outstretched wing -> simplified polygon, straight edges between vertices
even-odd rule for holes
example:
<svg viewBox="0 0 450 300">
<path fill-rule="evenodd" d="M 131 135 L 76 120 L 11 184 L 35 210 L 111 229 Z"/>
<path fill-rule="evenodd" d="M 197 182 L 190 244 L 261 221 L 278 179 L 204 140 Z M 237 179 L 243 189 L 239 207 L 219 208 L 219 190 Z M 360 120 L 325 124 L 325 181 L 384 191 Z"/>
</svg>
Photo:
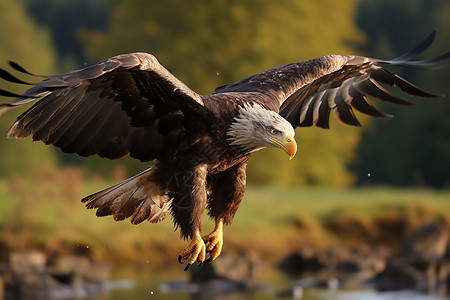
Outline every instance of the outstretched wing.
<svg viewBox="0 0 450 300">
<path fill-rule="evenodd" d="M 47 144 L 53 144 L 66 153 L 75 153 L 82 156 L 98 155 L 112 159 L 118 158 L 128 154 L 132 157 L 145 161 L 153 160 L 167 142 L 168 136 L 176 134 L 180 129 L 183 114 L 203 107 L 203 102 L 200 96 L 191 90 L 159 64 L 155 57 L 146 53 L 131 53 L 113 57 L 86 68 L 55 76 L 38 76 L 44 78 L 41 82 L 29 84 L 0 69 L 0 78 L 19 84 L 34 85 L 21 96 L 0 89 L 0 95 L 17 98 L 11 104 L 0 104 L 0 113 L 32 101 L 43 98 L 18 117 L 8 133 L 8 137 L 22 138 L 32 135 L 34 140 L 40 140 Z M 32 75 L 17 64 L 10 62 L 11 67 L 20 72 Z"/>
<path fill-rule="evenodd" d="M 416 57 L 421 54 L 431 45 L 435 38 L 437 31 L 433 31 L 428 37 L 407 53 L 395 59 L 386 61 L 358 56 L 338 55 L 330 55 L 308 61 L 276 67 L 237 82 L 219 87 L 215 91 L 215 93 L 240 92 L 259 92 L 270 96 L 266 101 L 277 102 L 280 114 L 284 117 L 294 126 L 316 126 L 329 129 L 329 116 L 332 109 L 338 120 L 349 125 L 361 126 L 354 114 L 353 108 L 367 115 L 375 117 L 389 117 L 376 109 L 368 100 L 366 96 L 372 96 L 382 100 L 402 105 L 410 105 L 411 103 L 404 100 L 385 89 L 381 84 L 398 87 L 411 96 L 432 98 L 437 96 L 426 92 L 397 75 L 383 68 L 383 64 L 428 68 L 432 69 L 442 67 L 444 62 L 450 58 L 450 52 L 433 59 L 421 61 L 411 61 Z"/>
</svg>

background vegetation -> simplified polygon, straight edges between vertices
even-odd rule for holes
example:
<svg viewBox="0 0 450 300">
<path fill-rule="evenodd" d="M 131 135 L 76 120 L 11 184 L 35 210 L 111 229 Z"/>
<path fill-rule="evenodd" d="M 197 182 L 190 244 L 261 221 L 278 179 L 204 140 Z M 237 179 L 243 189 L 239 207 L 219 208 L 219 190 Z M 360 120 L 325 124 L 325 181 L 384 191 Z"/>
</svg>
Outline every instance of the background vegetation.
<svg viewBox="0 0 450 300">
<path fill-rule="evenodd" d="M 351 0 L 338 3 L 330 0 L 312 1 L 289 1 L 283 4 L 269 0 L 249 1 L 214 0 L 210 1 L 131 1 L 109 0 L 87 1 L 26 0 L 20 1 L 4 0 L 2 4 L 2 46 L 0 52 L 0 61 L 17 60 L 34 72 L 48 74 L 68 71 L 120 53 L 135 51 L 145 51 L 155 54 L 163 65 L 199 93 L 210 93 L 216 86 L 237 80 L 273 66 L 312 58 L 332 53 L 356 53 L 385 58 L 395 57 L 410 48 L 434 28 L 439 28 L 439 39 L 429 55 L 436 55 L 450 49 L 450 4 L 444 0 L 363 1 Z M 372 174 L 369 182 L 410 186 L 426 185 L 441 187 L 449 185 L 450 155 L 450 127 L 447 116 L 450 109 L 448 98 L 443 101 L 417 101 L 419 108 L 408 108 L 379 104 L 382 108 L 395 115 L 395 120 L 365 120 L 365 128 L 352 128 L 333 122 L 331 131 L 309 128 L 299 129 L 297 133 L 301 149 L 297 158 L 289 163 L 279 151 L 264 151 L 255 157 L 249 167 L 249 181 L 256 184 L 349 186 L 356 183 L 364 184 L 368 173 Z M 39 153 L 55 156 L 54 150 L 34 150 L 25 142 L 16 143 L 2 139 L 1 146 L 2 177 L 20 173 L 30 173 L 26 159 L 30 160 Z M 399 70 L 403 75 L 424 88 L 437 93 L 450 94 L 448 85 L 449 71 Z M 126 159 L 114 163 L 96 158 L 82 160 L 75 157 L 57 154 L 56 161 L 84 166 L 108 176 L 118 165 L 125 165 L 130 175 L 144 168 L 140 163 Z M 15 115 L 11 113 L 0 120 L 1 135 L 8 128 Z M 24 167 L 19 166 L 10 155 L 16 155 Z M 11 147 L 28 148 L 12 152 Z"/>
<path fill-rule="evenodd" d="M 337 245 L 341 247 L 387 247 L 393 251 L 398 251 L 406 238 L 423 223 L 434 221 L 450 224 L 450 192 L 446 191 L 384 188 L 350 189 L 307 187 L 300 189 L 293 187 L 250 186 L 236 216 L 234 224 L 224 229 L 225 253 L 242 252 L 258 254 L 265 261 L 275 263 L 288 253 L 302 249 L 326 249 Z M 113 183 L 96 177 L 85 178 L 78 169 L 70 167 L 42 171 L 34 181 L 12 179 L 1 181 L 0 189 L 0 262 L 5 249 L 37 249 L 51 256 L 55 254 L 81 254 L 96 260 L 103 260 L 140 266 L 147 264 L 165 268 L 179 266 L 175 259 L 186 242 L 179 238 L 179 234 L 174 232 L 170 220 L 155 224 L 144 223 L 133 227 L 128 221 L 116 222 L 110 217 L 97 218 L 94 212 L 86 209 L 78 200 L 85 195 L 97 191 Z M 213 230 L 213 222 L 205 218 L 204 232 Z"/>
<path fill-rule="evenodd" d="M 434 28 L 438 28 L 438 40 L 427 57 L 450 51 L 450 2 L 446 0 L 302 1 L 238 0 L 145 0 L 65 0 L 1 0 L 0 5 L 0 67 L 7 68 L 7 60 L 15 60 L 32 72 L 46 74 L 66 72 L 120 53 L 142 51 L 153 53 L 165 67 L 196 91 L 203 94 L 211 93 L 216 86 L 238 80 L 274 66 L 330 54 L 360 54 L 387 59 L 395 57 L 410 49 Z M 288 161 L 282 152 L 268 149 L 256 154 L 249 166 L 249 181 L 251 185 L 247 198 L 248 205 L 242 208 L 241 223 L 232 235 L 251 234 L 246 228 L 274 224 L 268 231 L 288 228 L 286 236 L 281 237 L 284 245 L 311 245 L 320 240 L 325 244 L 340 237 L 324 226 L 334 218 L 341 220 L 356 218 L 362 228 L 368 228 L 377 215 L 390 211 L 411 220 L 411 227 L 427 219 L 438 218 L 448 220 L 448 192 L 385 189 L 348 191 L 336 188 L 352 186 L 387 186 L 448 188 L 450 184 L 450 101 L 447 97 L 440 100 L 413 100 L 417 107 L 398 107 L 377 102 L 382 110 L 395 115 L 393 120 L 370 120 L 362 118 L 364 128 L 354 128 L 342 125 L 333 120 L 331 130 L 312 128 L 297 129 L 300 151 L 294 161 Z M 37 246 L 47 249 L 86 249 L 94 240 L 99 244 L 94 255 L 108 256 L 109 246 L 104 233 L 117 233 L 117 245 L 132 244 L 130 252 L 115 251 L 128 258 L 148 248 L 163 250 L 170 247 L 164 240 L 172 225 L 142 225 L 132 232 L 126 222 L 115 223 L 110 219 L 99 221 L 78 202 L 84 196 L 148 167 L 128 158 L 112 162 L 94 157 L 85 159 L 63 154 L 52 148 L 28 140 L 15 141 L 0 137 L 0 234 L 11 247 Z M 450 69 L 432 71 L 395 69 L 409 80 L 434 93 L 450 95 Z M 19 112 L 13 111 L 0 118 L 0 136 L 4 137 Z M 155 239 L 142 241 L 143 230 L 150 233 Z M 270 245 L 254 240 L 261 249 L 272 249 Z M 2 82 L 0 89 L 19 91 Z M 59 227 L 61 215 L 67 226 Z M 308 234 L 315 235 L 315 242 L 308 240 Z M 255 211 L 267 216 L 260 220 Z M 296 187 L 315 186 L 300 191 Z M 299 242 L 298 231 L 305 237 Z M 174 241 L 173 249 L 181 249 Z M 19 233 L 24 239 L 14 239 Z M 277 200 L 277 211 L 272 205 Z"/>
<path fill-rule="evenodd" d="M 373 126 L 362 131 L 362 139 L 357 151 L 357 171 L 367 170 L 372 173 L 372 181 L 397 185 L 433 186 L 438 187 L 449 186 L 450 166 L 450 124 L 448 117 L 450 110 L 450 88 L 449 84 L 450 70 L 446 68 L 437 72 L 411 69 L 399 70 L 405 77 L 430 91 L 448 96 L 437 101 L 416 101 L 417 106 L 408 108 L 384 105 L 380 102 L 380 107 L 395 115 L 394 120 L 373 122 Z M 394 1 L 379 0 L 377 1 L 361 1 L 360 9 L 356 22 L 369 38 L 362 49 L 367 54 L 380 57 L 393 57 L 405 51 L 418 36 L 425 36 L 431 28 L 437 28 L 439 32 L 439 37 L 429 53 L 435 56 L 450 50 L 450 2 L 443 0 L 434 0 L 430 1 L 420 0 L 410 1 L 406 0 Z"/>
</svg>

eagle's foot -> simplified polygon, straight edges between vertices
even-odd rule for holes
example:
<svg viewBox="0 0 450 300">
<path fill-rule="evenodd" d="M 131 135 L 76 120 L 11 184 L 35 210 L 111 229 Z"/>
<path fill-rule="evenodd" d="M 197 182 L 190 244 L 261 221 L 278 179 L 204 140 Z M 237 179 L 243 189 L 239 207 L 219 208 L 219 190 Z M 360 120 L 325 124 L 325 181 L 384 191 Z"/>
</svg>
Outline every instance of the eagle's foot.
<svg viewBox="0 0 450 300">
<path fill-rule="evenodd" d="M 180 254 L 178 258 L 179 263 L 183 263 L 181 259 L 187 260 L 187 263 L 185 268 L 184 271 L 187 271 L 191 265 L 195 263 L 197 261 L 199 262 L 199 266 L 203 263 L 206 257 L 206 246 L 199 232 L 197 231 L 194 235 L 190 243 Z"/>
<path fill-rule="evenodd" d="M 210 254 L 210 257 L 204 262 L 206 263 L 210 263 L 218 257 L 221 253 L 223 245 L 223 221 L 220 219 L 216 221 L 215 229 L 210 233 L 202 238 L 205 243 L 206 247 L 206 252 Z"/>
</svg>

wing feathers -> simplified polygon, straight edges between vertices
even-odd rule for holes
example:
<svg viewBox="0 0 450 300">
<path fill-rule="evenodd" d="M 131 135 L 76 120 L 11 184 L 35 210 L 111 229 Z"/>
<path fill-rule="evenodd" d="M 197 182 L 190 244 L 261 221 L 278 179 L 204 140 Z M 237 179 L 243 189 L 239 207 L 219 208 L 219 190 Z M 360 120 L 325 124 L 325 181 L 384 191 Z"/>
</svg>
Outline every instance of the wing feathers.
<svg viewBox="0 0 450 300">
<path fill-rule="evenodd" d="M 401 105 L 413 105 L 413 103 L 404 100 L 393 94 L 385 89 L 372 79 L 368 78 L 367 80 L 362 81 L 355 86 L 356 89 L 362 93 L 365 94 L 376 97 L 382 100 L 396 104 Z"/>
<path fill-rule="evenodd" d="M 19 84 L 30 85 L 30 84 L 19 79 L 8 72 L 0 68 L 0 78 L 2 79 L 10 82 Z"/>
<path fill-rule="evenodd" d="M 392 117 L 392 116 L 384 114 L 378 110 L 368 101 L 367 97 L 356 90 L 350 90 L 350 95 L 352 98 L 350 103 L 353 108 L 364 114 L 374 117 L 381 118 Z"/>
<path fill-rule="evenodd" d="M 79 145 L 79 149 L 76 153 L 82 156 L 86 157 L 94 154 L 99 153 L 106 147 L 108 143 L 108 139 L 105 138 L 105 132 L 107 132 L 107 129 L 114 121 L 119 119 L 118 114 L 110 110 L 110 112 L 105 114 L 101 113 L 89 126 L 87 131 L 90 131 L 90 133 L 86 133 L 86 135 L 83 142 Z"/>
<path fill-rule="evenodd" d="M 432 32 L 429 36 L 410 51 L 395 59 L 388 61 L 357 56 L 339 56 L 333 55 L 305 62 L 294 64 L 301 71 L 296 74 L 297 79 L 291 86 L 295 84 L 296 88 L 282 103 L 280 107 L 280 114 L 288 120 L 294 126 L 316 126 L 324 128 L 328 128 L 329 111 L 332 109 L 337 119 L 346 124 L 356 126 L 361 126 L 353 111 L 355 109 L 364 114 L 378 118 L 392 117 L 379 111 L 368 101 L 367 96 L 373 97 L 399 105 L 412 105 L 413 103 L 405 100 L 388 90 L 383 85 L 397 87 L 407 94 L 415 97 L 434 98 L 439 96 L 427 92 L 423 90 L 399 76 L 383 68 L 381 64 L 390 64 L 411 67 L 438 68 L 446 66 L 445 62 L 450 59 L 450 52 L 429 60 L 411 61 L 430 47 L 435 38 L 436 32 Z M 293 65 L 282 66 L 286 73 L 292 73 Z M 265 74 L 258 77 L 270 77 L 269 74 Z M 283 88 L 289 91 L 289 86 Z M 278 68 L 277 72 L 284 72 Z M 246 89 L 243 87 L 236 87 L 240 89 Z M 229 88 L 234 86 L 229 84 Z"/>
<path fill-rule="evenodd" d="M 310 97 L 308 98 L 302 103 L 300 111 L 300 124 L 308 124 L 312 123 L 312 118 L 309 118 L 307 121 L 306 118 L 308 117 L 312 117 L 311 113 L 313 108 L 310 104 L 312 103 L 316 96 L 314 97 Z"/>
<path fill-rule="evenodd" d="M 394 62 L 388 61 L 389 64 L 393 64 L 394 65 L 399 64 L 407 66 L 421 68 L 432 69 L 432 70 L 440 68 L 440 64 L 446 61 L 450 58 L 450 52 L 448 52 L 444 54 L 432 59 L 418 61 L 414 61 Z"/>
<path fill-rule="evenodd" d="M 372 69 L 371 78 L 381 83 L 385 84 L 389 86 L 397 86 L 403 91 L 407 94 L 411 96 L 427 98 L 435 98 L 441 96 L 431 94 L 419 88 L 405 79 L 378 66 L 377 66 Z"/>
<path fill-rule="evenodd" d="M 37 119 L 39 116 L 39 119 L 47 123 L 41 127 L 36 126 L 35 128 L 31 128 L 20 137 L 25 137 L 34 131 L 34 139 L 37 140 L 42 139 L 45 144 L 54 144 L 58 142 L 61 137 L 65 134 L 65 130 L 71 122 L 68 117 L 70 114 L 72 119 L 74 112 L 79 105 L 83 98 L 81 94 L 70 94 L 62 102 L 57 103 L 59 99 L 55 98 L 45 102 L 44 101 L 38 102 L 42 107 L 31 110 L 30 113 L 42 113 L 33 118 Z M 30 127 L 33 125 L 23 121 L 22 123 L 26 126 Z M 43 115 L 47 113 L 47 117 Z M 48 108 L 44 107 L 48 105 Z"/>
<path fill-rule="evenodd" d="M 14 69 L 19 72 L 27 74 L 27 75 L 38 76 L 38 75 L 33 74 L 29 72 L 22 67 L 18 64 L 12 61 L 9 61 L 9 65 Z"/>
<path fill-rule="evenodd" d="M 331 110 L 330 106 L 328 104 L 328 100 L 327 98 L 323 98 L 320 102 L 320 104 L 317 111 L 317 115 L 314 118 L 314 120 L 318 120 L 314 122 L 314 125 L 321 128 L 328 129 L 329 127 L 329 117 Z M 334 97 L 336 92 L 336 89 L 332 89 L 333 93 L 327 93 L 329 98 L 330 97 Z"/>
<path fill-rule="evenodd" d="M 436 37 L 437 31 L 433 30 L 427 37 L 412 49 L 406 53 L 396 58 L 389 61 L 390 62 L 402 62 L 411 60 L 423 53 L 429 48 L 434 41 Z"/>
<path fill-rule="evenodd" d="M 76 153 L 82 156 L 96 155 L 113 159 L 129 154 L 133 157 L 144 161 L 153 160 L 164 147 L 176 147 L 176 144 L 165 144 L 164 134 L 182 133 L 183 123 L 179 121 L 180 116 L 173 113 L 182 110 L 184 114 L 192 113 L 198 115 L 203 109 L 203 99 L 167 71 L 152 55 L 144 53 L 132 53 L 116 56 L 86 68 L 55 76 L 37 76 L 27 71 L 16 63 L 10 62 L 11 67 L 16 71 L 45 79 L 37 83 L 22 95 L 0 90 L 0 96 L 15 97 L 14 102 L 7 104 L 0 104 L 0 114 L 20 105 L 43 98 L 18 118 L 8 133 L 8 137 L 22 138 L 32 135 L 34 140 L 41 140 L 47 144 L 52 144 L 67 153 Z M 30 84 L 1 69 L 0 70 L 0 79 L 19 84 Z M 166 118 L 171 130 L 160 133 L 157 125 L 160 118 Z"/>
<path fill-rule="evenodd" d="M 433 31 L 422 41 L 405 54 L 391 60 L 387 61 L 359 56 L 339 55 L 330 55 L 302 62 L 276 67 L 233 83 L 218 87 L 214 93 L 258 92 L 266 96 L 266 102 L 279 108 L 280 115 L 287 119 L 294 126 L 315 126 L 328 128 L 328 123 L 329 110 L 332 109 L 337 119 L 349 125 L 360 126 L 352 108 L 374 117 L 390 117 L 379 111 L 367 101 L 367 96 L 375 97 L 381 100 L 401 105 L 412 105 L 408 102 L 385 88 L 381 84 L 393 87 L 398 87 L 410 96 L 430 98 L 439 97 L 423 90 L 397 75 L 386 70 L 381 66 L 386 64 L 409 67 L 418 67 L 430 69 L 435 69 L 447 66 L 446 62 L 450 61 L 450 52 L 444 54 L 435 58 L 417 61 L 413 60 L 427 50 L 435 39 L 437 31 Z"/>
<path fill-rule="evenodd" d="M 65 129 L 66 134 L 63 136 L 71 136 L 64 143 L 60 140 L 54 143 L 55 145 L 59 144 L 59 147 L 64 151 L 70 153 L 77 153 L 81 156 L 85 156 L 86 152 L 80 152 L 89 144 L 94 145 L 98 143 L 98 141 L 104 139 L 98 132 L 105 133 L 105 129 L 106 121 L 114 122 L 110 118 L 110 105 L 106 100 L 98 105 L 94 106 L 87 112 L 86 108 L 80 112 L 80 119 L 73 122 L 77 125 L 74 125 L 70 128 Z"/>
<path fill-rule="evenodd" d="M 14 93 L 6 91 L 2 89 L 0 89 L 0 96 L 11 97 L 19 98 L 22 99 L 27 98 L 31 98 L 29 97 L 25 97 L 22 95 L 21 95 Z M 35 98 L 37 97 L 32 97 Z"/>
</svg>

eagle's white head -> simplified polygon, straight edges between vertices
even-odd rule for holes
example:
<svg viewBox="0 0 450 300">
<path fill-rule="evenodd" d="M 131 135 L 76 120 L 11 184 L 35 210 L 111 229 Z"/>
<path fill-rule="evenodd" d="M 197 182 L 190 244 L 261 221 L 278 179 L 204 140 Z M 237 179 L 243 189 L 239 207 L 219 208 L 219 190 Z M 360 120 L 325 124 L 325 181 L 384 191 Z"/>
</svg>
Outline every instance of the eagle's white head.
<svg viewBox="0 0 450 300">
<path fill-rule="evenodd" d="M 265 109 L 260 105 L 255 103 L 251 104 L 246 103 L 238 109 L 240 110 L 229 128 L 227 135 L 230 145 L 236 146 L 250 153 L 257 151 L 266 147 L 277 147 L 282 149 L 289 155 L 291 160 L 295 156 L 297 149 L 297 145 L 294 138 L 295 132 L 291 124 L 277 113 L 273 111 Z"/>
</svg>

